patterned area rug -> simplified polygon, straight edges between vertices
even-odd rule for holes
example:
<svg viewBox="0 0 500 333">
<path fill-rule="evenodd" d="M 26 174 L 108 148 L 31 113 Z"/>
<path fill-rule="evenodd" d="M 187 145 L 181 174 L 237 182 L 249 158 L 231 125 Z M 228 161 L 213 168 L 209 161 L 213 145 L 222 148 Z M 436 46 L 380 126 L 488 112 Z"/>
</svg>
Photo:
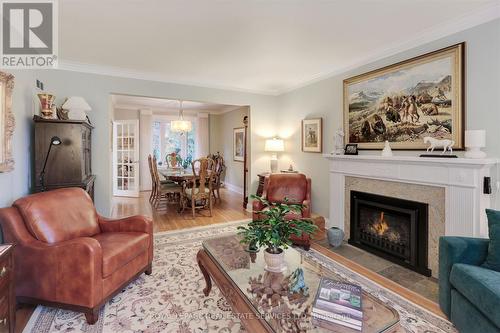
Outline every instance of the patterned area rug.
<svg viewBox="0 0 500 333">
<path fill-rule="evenodd" d="M 244 332 L 238 320 L 232 316 L 231 310 L 217 287 L 213 287 L 209 297 L 204 297 L 202 290 L 205 286 L 205 282 L 199 270 L 196 260 L 196 254 L 203 240 L 207 238 L 235 233 L 236 227 L 246 221 L 240 221 L 215 226 L 155 234 L 155 256 L 153 266 L 153 273 L 150 277 L 143 274 L 119 294 L 107 303 L 101 311 L 99 320 L 94 326 L 87 325 L 83 314 L 40 306 L 34 312 L 23 333 L 76 332 L 99 333 L 115 332 L 146 333 L 166 332 L 187 333 L 221 333 Z M 376 284 L 343 266 L 336 263 L 312 250 L 304 253 L 311 259 L 358 284 L 396 309 L 401 316 L 402 331 L 429 333 L 456 332 L 449 322 L 440 318 Z"/>
</svg>

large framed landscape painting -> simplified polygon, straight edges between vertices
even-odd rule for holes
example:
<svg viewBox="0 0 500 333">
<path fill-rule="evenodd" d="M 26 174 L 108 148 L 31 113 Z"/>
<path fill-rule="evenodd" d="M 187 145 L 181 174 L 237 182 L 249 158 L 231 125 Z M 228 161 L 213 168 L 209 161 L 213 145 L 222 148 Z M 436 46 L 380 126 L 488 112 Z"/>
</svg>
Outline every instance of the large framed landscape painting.
<svg viewBox="0 0 500 333">
<path fill-rule="evenodd" d="M 360 149 L 382 149 L 386 140 L 390 142 L 393 149 L 423 149 L 427 147 L 422 138 L 429 136 L 438 139 L 454 140 L 454 149 L 463 149 L 464 123 L 464 53 L 465 43 L 455 45 L 364 74 L 344 80 L 344 128 L 348 143 L 357 143 Z"/>
</svg>

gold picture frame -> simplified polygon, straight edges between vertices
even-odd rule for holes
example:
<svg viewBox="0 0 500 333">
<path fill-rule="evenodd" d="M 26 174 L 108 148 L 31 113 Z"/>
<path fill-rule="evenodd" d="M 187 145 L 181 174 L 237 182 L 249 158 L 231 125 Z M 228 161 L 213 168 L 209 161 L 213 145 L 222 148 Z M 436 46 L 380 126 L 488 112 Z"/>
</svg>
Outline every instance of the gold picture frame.
<svg viewBox="0 0 500 333">
<path fill-rule="evenodd" d="M 465 55 L 465 43 L 461 43 L 343 80 L 344 129 L 346 136 L 346 143 L 356 143 L 360 149 L 382 149 L 386 140 L 390 142 L 392 149 L 407 150 L 421 150 L 427 147 L 422 138 L 429 136 L 439 139 L 449 139 L 454 141 L 453 149 L 460 150 L 464 149 L 464 133 L 465 113 L 464 109 L 465 79 L 464 59 Z"/>
<path fill-rule="evenodd" d="M 14 170 L 14 161 L 12 153 L 12 138 L 15 126 L 15 119 L 12 110 L 12 94 L 14 86 L 14 76 L 8 73 L 0 72 L 0 147 L 0 173 L 8 172 Z"/>
</svg>

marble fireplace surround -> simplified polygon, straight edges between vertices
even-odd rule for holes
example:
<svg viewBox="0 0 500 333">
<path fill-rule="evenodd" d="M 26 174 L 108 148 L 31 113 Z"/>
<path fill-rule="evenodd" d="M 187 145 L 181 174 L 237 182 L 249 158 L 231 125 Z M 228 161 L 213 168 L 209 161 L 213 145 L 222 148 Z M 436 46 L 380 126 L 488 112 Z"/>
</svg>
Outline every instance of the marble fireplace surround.
<svg viewBox="0 0 500 333">
<path fill-rule="evenodd" d="M 488 233 L 487 222 L 484 210 L 490 207 L 490 195 L 483 193 L 483 178 L 490 175 L 490 169 L 499 162 L 495 159 L 479 159 L 475 160 L 462 158 L 445 159 L 437 158 L 424 158 L 409 156 L 382 157 L 378 155 L 336 155 L 324 154 L 324 157 L 330 160 L 330 207 L 329 226 L 335 226 L 344 230 L 348 239 L 350 224 L 350 190 L 354 190 L 421 202 L 429 204 L 429 227 L 428 250 L 429 266 L 433 276 L 437 276 L 438 240 L 441 235 L 456 236 L 487 237 Z"/>
<path fill-rule="evenodd" d="M 345 179 L 345 197 L 344 222 L 345 240 L 349 240 L 350 234 L 350 190 L 357 191 L 404 199 L 428 204 L 428 266 L 431 270 L 434 277 L 437 277 L 438 267 L 438 245 L 439 237 L 445 235 L 445 191 L 444 187 L 440 187 L 424 185 L 410 184 L 398 182 L 370 179 L 347 176 Z"/>
</svg>

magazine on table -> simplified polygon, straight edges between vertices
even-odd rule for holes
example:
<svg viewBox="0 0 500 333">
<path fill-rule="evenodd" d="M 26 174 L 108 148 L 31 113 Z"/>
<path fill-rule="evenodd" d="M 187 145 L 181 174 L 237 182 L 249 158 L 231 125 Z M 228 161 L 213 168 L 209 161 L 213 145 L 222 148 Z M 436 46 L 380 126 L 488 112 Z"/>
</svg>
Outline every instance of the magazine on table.
<svg viewBox="0 0 500 333">
<path fill-rule="evenodd" d="M 363 322 L 362 299 L 362 290 L 360 286 L 352 284 L 337 281 L 323 277 L 320 281 L 319 287 L 312 308 L 313 323 L 328 329 L 334 329 L 334 325 L 340 325 L 361 331 Z"/>
</svg>

